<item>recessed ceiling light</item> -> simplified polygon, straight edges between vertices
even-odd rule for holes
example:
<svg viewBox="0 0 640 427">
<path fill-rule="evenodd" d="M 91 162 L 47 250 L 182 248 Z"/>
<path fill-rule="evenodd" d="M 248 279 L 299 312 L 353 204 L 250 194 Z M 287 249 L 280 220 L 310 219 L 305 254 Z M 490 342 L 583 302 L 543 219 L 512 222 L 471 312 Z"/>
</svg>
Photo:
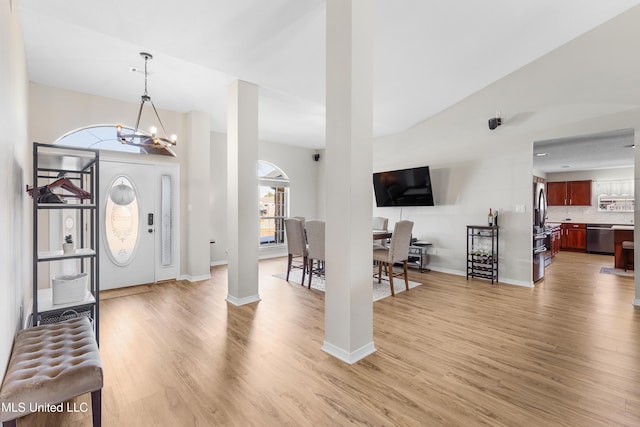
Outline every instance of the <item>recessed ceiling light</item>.
<svg viewBox="0 0 640 427">
<path fill-rule="evenodd" d="M 542 153 L 536 153 L 537 158 L 538 157 L 541 157 L 549 155 L 549 153 L 544 152 Z"/>
</svg>

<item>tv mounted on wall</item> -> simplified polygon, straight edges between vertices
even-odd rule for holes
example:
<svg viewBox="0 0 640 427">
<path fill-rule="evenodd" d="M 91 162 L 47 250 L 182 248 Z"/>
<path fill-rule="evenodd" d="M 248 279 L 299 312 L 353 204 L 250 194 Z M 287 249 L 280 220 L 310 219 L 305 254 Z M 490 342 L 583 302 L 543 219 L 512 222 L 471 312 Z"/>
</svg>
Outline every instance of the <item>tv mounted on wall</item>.
<svg viewBox="0 0 640 427">
<path fill-rule="evenodd" d="M 434 201 L 429 170 L 428 166 L 375 173 L 373 175 L 373 184 L 377 207 L 400 206 L 434 206 Z"/>
</svg>

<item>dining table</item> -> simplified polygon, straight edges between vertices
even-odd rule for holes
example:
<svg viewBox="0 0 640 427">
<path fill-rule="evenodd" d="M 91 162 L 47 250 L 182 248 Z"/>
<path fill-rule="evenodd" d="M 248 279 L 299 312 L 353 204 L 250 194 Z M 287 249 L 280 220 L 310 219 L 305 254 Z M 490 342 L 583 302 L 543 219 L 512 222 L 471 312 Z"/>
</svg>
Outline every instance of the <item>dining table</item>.
<svg viewBox="0 0 640 427">
<path fill-rule="evenodd" d="M 390 238 L 392 236 L 392 232 L 388 230 L 378 230 L 374 229 L 372 234 L 373 238 L 373 240 L 382 240 Z"/>
</svg>

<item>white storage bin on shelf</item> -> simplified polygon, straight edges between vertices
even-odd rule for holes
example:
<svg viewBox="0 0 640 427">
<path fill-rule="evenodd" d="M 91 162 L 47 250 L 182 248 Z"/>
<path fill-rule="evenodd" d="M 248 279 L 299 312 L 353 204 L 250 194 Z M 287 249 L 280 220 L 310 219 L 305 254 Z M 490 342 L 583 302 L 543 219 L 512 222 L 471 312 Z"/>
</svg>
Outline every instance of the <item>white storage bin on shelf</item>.
<svg viewBox="0 0 640 427">
<path fill-rule="evenodd" d="M 52 279 L 52 301 L 54 305 L 63 304 L 73 302 L 84 301 L 87 290 L 88 274 L 87 272 L 71 275 L 64 275 L 54 276 Z"/>
</svg>

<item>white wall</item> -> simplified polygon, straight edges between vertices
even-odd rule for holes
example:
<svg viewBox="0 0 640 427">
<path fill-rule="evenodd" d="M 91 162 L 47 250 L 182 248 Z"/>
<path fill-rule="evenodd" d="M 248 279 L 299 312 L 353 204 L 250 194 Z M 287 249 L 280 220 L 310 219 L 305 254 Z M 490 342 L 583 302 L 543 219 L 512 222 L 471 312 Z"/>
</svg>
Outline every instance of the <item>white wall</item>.
<svg viewBox="0 0 640 427">
<path fill-rule="evenodd" d="M 18 9 L 17 0 L 4 1 L 0 7 L 0 130 L 0 169 L 3 173 L 3 178 L 0 182 L 0 196 L 3 201 L 0 205 L 0 220 L 5 233 L 0 242 L 0 379 L 4 376 L 10 353 L 14 336 L 22 322 L 20 315 L 20 304 L 26 306 L 29 300 L 31 283 L 30 262 L 31 236 L 26 218 L 30 214 L 28 197 L 25 192 L 25 177 L 30 173 L 29 158 L 27 147 L 27 77 L 22 34 L 17 13 Z"/>
<path fill-rule="evenodd" d="M 185 158 L 181 160 L 186 170 L 181 172 L 181 177 L 187 181 L 183 185 L 182 199 L 183 213 L 186 207 L 186 216 L 181 217 L 185 219 L 181 224 L 181 228 L 184 233 L 185 238 L 181 240 L 186 251 L 181 252 L 182 278 L 193 281 L 210 279 L 210 266 L 208 254 L 209 246 L 208 235 L 210 234 L 208 228 L 209 222 L 207 193 L 210 181 L 210 114 L 202 112 L 190 112 L 185 118 L 188 124 L 189 136 Z"/>
<path fill-rule="evenodd" d="M 315 150 L 260 140 L 259 147 L 259 160 L 267 161 L 279 167 L 290 178 L 290 216 L 303 216 L 309 219 L 319 218 L 317 206 L 318 180 L 319 169 L 322 167 L 323 157 L 317 162 L 312 159 Z M 216 242 L 210 245 L 211 265 L 225 264 L 227 259 L 225 251 L 227 246 L 226 211 L 227 207 L 226 202 L 226 134 L 211 132 L 211 183 L 209 196 L 210 208 L 210 238 Z M 280 248 L 274 249 L 260 248 L 260 258 L 286 255 L 286 248 Z"/>
<path fill-rule="evenodd" d="M 400 166 L 397 161 L 385 162 L 388 156 L 376 156 L 374 171 L 379 171 L 424 165 L 429 165 L 436 207 L 374 208 L 373 216 L 389 217 L 389 227 L 401 219 L 407 219 L 414 222 L 413 237 L 431 242 L 433 246 L 430 250 L 430 269 L 462 275 L 466 274 L 466 225 L 486 225 L 489 208 L 499 211 L 500 237 L 499 241 L 500 257 L 500 282 L 529 286 L 531 281 L 531 155 L 529 151 L 506 155 L 489 154 L 482 158 L 451 163 L 440 163 L 426 151 L 408 156 L 405 165 Z M 516 213 L 515 208 L 519 203 L 527 207 L 525 213 Z M 398 140 L 387 140 L 382 143 L 396 146 L 403 143 Z"/>
</svg>

